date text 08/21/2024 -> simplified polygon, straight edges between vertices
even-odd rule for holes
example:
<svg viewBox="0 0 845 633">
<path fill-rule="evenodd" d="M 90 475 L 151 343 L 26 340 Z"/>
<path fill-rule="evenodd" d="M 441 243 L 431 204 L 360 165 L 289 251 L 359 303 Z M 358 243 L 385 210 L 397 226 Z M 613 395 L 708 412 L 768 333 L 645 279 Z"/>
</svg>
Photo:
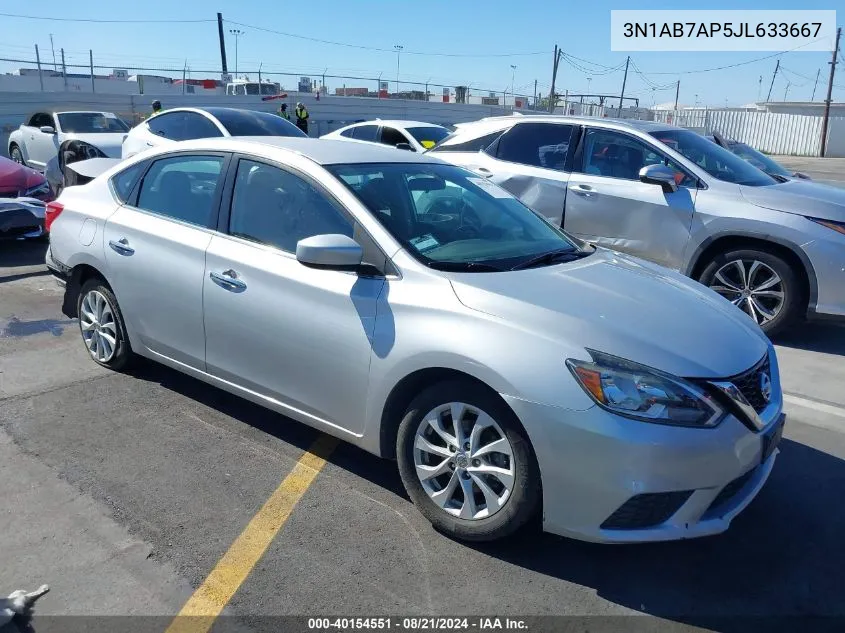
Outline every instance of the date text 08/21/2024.
<svg viewBox="0 0 845 633">
<path fill-rule="evenodd" d="M 699 22 L 691 22 L 639 23 L 625 22 L 623 33 L 624 38 L 694 38 L 703 37 L 707 38 L 720 36 L 724 37 L 745 38 L 780 38 L 817 37 L 822 26 L 822 22 L 802 23 L 758 23 L 754 25 L 748 23 L 714 22 L 709 23 Z"/>
<path fill-rule="evenodd" d="M 366 630 L 370 629 L 381 630 L 435 631 L 443 630 L 527 630 L 528 626 L 524 620 L 516 618 L 484 617 L 471 618 L 463 617 L 403 617 L 399 618 L 383 617 L 361 618 L 328 617 L 324 618 L 308 618 L 307 626 L 309 630 L 343 631 L 350 630 Z"/>
</svg>

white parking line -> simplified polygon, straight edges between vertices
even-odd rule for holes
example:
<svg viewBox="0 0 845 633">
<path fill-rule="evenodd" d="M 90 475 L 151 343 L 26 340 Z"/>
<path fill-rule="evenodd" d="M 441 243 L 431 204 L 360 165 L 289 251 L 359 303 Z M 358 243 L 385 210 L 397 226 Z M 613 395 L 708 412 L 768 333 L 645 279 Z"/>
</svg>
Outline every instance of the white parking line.
<svg viewBox="0 0 845 633">
<path fill-rule="evenodd" d="M 817 401 L 794 395 L 785 393 L 783 397 L 786 404 L 792 405 L 811 410 L 831 416 L 839 419 L 830 419 L 830 417 L 814 418 L 802 418 L 801 422 L 809 425 L 841 432 L 845 432 L 845 407 L 835 405 Z"/>
</svg>

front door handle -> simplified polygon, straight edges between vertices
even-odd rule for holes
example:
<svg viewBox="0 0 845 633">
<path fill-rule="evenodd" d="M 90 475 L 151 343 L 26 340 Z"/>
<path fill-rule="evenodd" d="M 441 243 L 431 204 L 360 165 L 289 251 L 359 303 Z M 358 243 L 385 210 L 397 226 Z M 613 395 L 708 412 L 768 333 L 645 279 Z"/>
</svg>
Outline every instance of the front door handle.
<svg viewBox="0 0 845 633">
<path fill-rule="evenodd" d="M 492 172 L 488 169 L 484 167 L 477 167 L 476 171 L 482 176 L 486 178 L 489 178 L 493 176 L 493 172 Z"/>
<path fill-rule="evenodd" d="M 122 255 L 128 256 L 134 254 L 135 250 L 128 246 L 128 240 L 124 237 L 117 241 L 111 240 L 109 241 L 109 245 L 113 250 Z"/>
<path fill-rule="evenodd" d="M 234 270 L 230 269 L 222 273 L 214 272 L 215 271 L 210 272 L 210 278 L 216 283 L 225 289 L 232 291 L 239 292 L 245 290 L 247 286 L 247 284 L 238 278 L 237 274 Z"/>
<path fill-rule="evenodd" d="M 595 189 L 588 185 L 580 184 L 575 185 L 570 185 L 568 188 L 569 190 L 578 195 L 585 197 L 590 197 L 597 193 Z"/>
</svg>

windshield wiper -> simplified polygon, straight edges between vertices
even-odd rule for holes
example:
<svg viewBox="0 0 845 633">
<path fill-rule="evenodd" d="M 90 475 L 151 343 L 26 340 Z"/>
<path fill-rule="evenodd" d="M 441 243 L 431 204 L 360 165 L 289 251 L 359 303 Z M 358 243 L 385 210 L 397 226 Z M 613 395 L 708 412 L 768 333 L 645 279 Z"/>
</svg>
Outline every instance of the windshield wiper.
<svg viewBox="0 0 845 633">
<path fill-rule="evenodd" d="M 592 253 L 578 250 L 568 249 L 562 249 L 548 252 L 529 259 L 514 266 L 510 270 L 515 271 L 543 265 L 550 265 L 554 263 L 562 263 L 574 261 L 591 255 Z"/>
<path fill-rule="evenodd" d="M 426 264 L 433 269 L 451 272 L 503 272 L 507 270 L 493 265 L 479 262 L 434 261 L 431 261 Z"/>
</svg>

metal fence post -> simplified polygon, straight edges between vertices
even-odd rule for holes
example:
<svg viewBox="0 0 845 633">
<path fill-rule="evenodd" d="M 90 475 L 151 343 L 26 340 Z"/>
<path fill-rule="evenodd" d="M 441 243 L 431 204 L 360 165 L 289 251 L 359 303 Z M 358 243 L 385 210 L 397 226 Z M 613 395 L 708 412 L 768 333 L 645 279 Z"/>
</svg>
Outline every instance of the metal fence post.
<svg viewBox="0 0 845 633">
<path fill-rule="evenodd" d="M 40 88 L 43 93 L 44 90 L 43 76 L 42 69 L 40 59 L 40 55 L 37 43 L 35 46 L 36 58 L 39 76 Z"/>
<path fill-rule="evenodd" d="M 91 78 L 92 92 L 93 94 L 95 91 L 95 81 L 94 74 L 93 57 L 93 53 L 92 49 L 89 49 L 89 61 Z"/>
<path fill-rule="evenodd" d="M 61 47 L 62 72 L 64 83 L 64 88 L 67 92 L 67 79 L 65 59 L 64 49 Z"/>
</svg>

